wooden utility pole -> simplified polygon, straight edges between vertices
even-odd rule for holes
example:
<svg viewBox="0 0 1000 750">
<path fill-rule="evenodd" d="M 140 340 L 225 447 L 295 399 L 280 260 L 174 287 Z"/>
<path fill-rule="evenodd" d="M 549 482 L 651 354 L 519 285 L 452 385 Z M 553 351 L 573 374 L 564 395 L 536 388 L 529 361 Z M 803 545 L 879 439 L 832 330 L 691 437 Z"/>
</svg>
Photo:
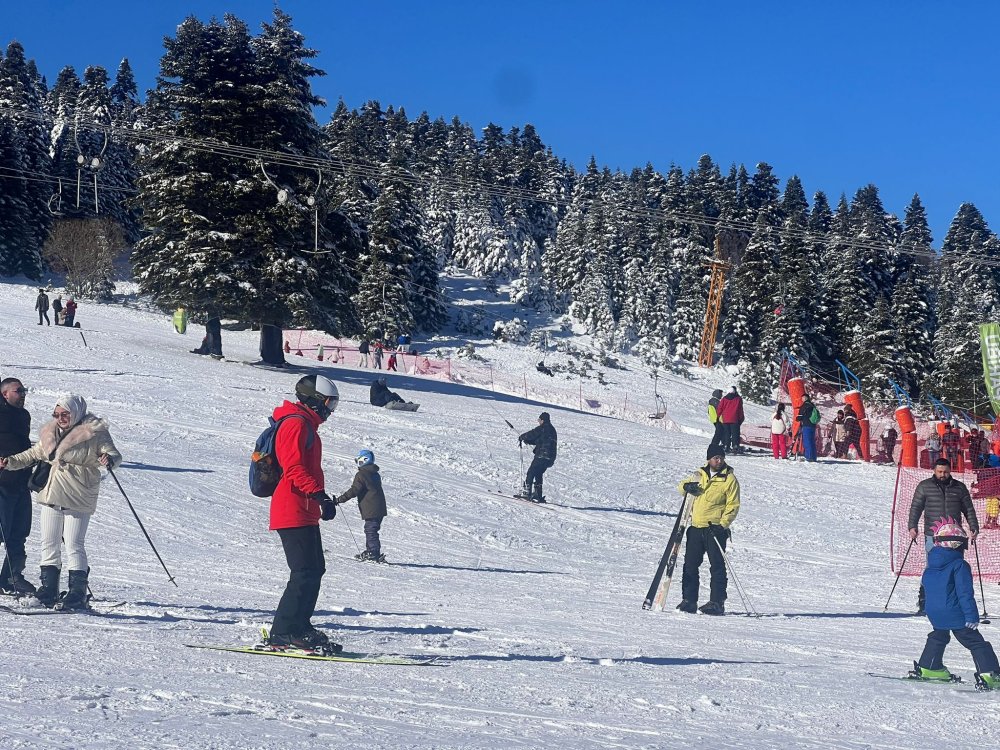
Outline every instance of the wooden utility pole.
<svg viewBox="0 0 1000 750">
<path fill-rule="evenodd" d="M 714 258 L 710 262 L 711 274 L 705 319 L 698 362 L 701 367 L 709 367 L 713 365 L 715 345 L 725 285 L 726 274 L 732 265 L 722 259 L 720 239 L 716 237 L 714 244 Z"/>
</svg>

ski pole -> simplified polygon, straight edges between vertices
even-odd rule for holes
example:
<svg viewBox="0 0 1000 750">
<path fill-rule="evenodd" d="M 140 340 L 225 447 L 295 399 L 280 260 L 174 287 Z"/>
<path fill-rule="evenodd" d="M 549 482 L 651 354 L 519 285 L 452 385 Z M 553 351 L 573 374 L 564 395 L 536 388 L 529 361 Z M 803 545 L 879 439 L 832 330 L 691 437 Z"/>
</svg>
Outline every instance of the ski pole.
<svg viewBox="0 0 1000 750">
<path fill-rule="evenodd" d="M 516 433 L 517 431 L 511 422 L 505 418 L 503 416 L 499 411 L 492 403 L 491 401 L 487 400 L 487 403 L 490 407 L 507 425 L 510 429 Z"/>
<path fill-rule="evenodd" d="M 723 557 L 726 566 L 732 575 L 737 588 L 738 593 L 740 596 L 748 615 L 755 617 L 760 617 L 760 614 L 752 604 L 741 583 L 725 551 L 718 539 L 713 533 L 712 535 Z"/>
<path fill-rule="evenodd" d="M 346 519 L 346 516 L 344 516 L 344 522 L 347 527 L 350 534 L 357 550 L 360 555 L 361 551 L 349 523 Z"/>
<path fill-rule="evenodd" d="M 168 580 L 176 586 L 174 587 L 179 587 L 174 578 L 170 573 L 154 545 L 142 522 L 110 465 L 106 468 L 113 479 L 124 498 L 151 548 L 168 576 Z"/>
<path fill-rule="evenodd" d="M 983 609 L 980 622 L 982 624 L 990 624 L 987 611 L 983 586 L 978 546 L 974 540 L 973 542 L 973 546 L 975 550 L 975 554 L 977 566 L 977 574 L 979 579 Z"/>
<path fill-rule="evenodd" d="M 904 569 L 909 554 L 916 540 L 914 537 L 908 546 L 893 586 L 891 590 L 885 606 L 883 612 L 887 612 L 890 601 Z"/>
</svg>

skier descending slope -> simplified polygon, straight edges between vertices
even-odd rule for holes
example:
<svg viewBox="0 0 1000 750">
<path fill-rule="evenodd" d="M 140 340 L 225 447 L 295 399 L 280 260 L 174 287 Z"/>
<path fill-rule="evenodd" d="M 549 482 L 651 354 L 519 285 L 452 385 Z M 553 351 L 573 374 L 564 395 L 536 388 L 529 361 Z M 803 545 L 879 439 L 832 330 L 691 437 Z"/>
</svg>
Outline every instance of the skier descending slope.
<svg viewBox="0 0 1000 750">
<path fill-rule="evenodd" d="M 518 439 L 520 444 L 527 443 L 534 446 L 533 452 L 534 456 L 524 479 L 524 489 L 515 496 L 539 503 L 545 503 L 543 492 L 543 473 L 554 464 L 557 454 L 557 434 L 550 420 L 550 416 L 546 411 L 539 415 L 537 427 L 520 435 Z"/>
<path fill-rule="evenodd" d="M 272 645 L 337 652 L 342 646 L 331 643 L 325 634 L 313 628 L 310 621 L 314 611 L 325 569 L 319 521 L 335 518 L 336 506 L 324 489 L 324 479 L 321 466 L 322 446 L 316 429 L 329 418 L 338 405 L 339 395 L 336 386 L 324 376 L 310 375 L 300 379 L 296 385 L 297 403 L 286 401 L 273 412 L 274 421 L 289 417 L 279 426 L 275 442 L 275 456 L 282 471 L 281 478 L 272 496 L 270 510 L 270 529 L 278 532 L 290 571 L 290 576 L 274 617 L 268 643 Z"/>
<path fill-rule="evenodd" d="M 971 568 L 962 555 L 968 544 L 968 537 L 960 524 L 953 518 L 942 518 L 932 528 L 933 547 L 928 554 L 927 567 L 922 577 L 922 584 L 926 593 L 926 613 L 934 629 L 928 634 L 925 647 L 910 676 L 917 679 L 951 682 L 953 677 L 943 662 L 944 651 L 952 635 L 971 652 L 976 668 L 976 683 L 978 688 L 986 690 L 1000 689 L 1000 666 L 993 648 L 978 631 L 979 614 L 974 597 Z"/>
<path fill-rule="evenodd" d="M 740 505 L 740 487 L 732 469 L 725 463 L 725 452 L 720 446 L 712 445 L 707 450 L 707 465 L 698 470 L 697 474 L 682 481 L 679 490 L 695 497 L 691 523 L 688 528 L 682 582 L 682 600 L 677 609 L 683 612 L 692 613 L 696 612 L 699 587 L 699 568 L 706 552 L 709 557 L 711 578 L 710 601 L 700 608 L 701 613 L 712 615 L 723 615 L 728 581 L 723 551 L 731 534 L 730 527 L 738 513 Z"/>
</svg>

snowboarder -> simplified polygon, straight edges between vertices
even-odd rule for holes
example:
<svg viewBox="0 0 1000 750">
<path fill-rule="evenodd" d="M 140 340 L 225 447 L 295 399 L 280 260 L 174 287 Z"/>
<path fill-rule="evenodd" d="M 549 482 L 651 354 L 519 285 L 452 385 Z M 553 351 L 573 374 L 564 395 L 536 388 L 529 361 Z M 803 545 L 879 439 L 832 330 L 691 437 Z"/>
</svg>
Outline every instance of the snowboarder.
<svg viewBox="0 0 1000 750">
<path fill-rule="evenodd" d="M 740 453 L 740 426 L 744 420 L 743 400 L 737 391 L 735 384 L 729 393 L 722 398 L 717 409 L 718 415 L 724 426 L 724 433 L 723 448 L 731 453 Z"/>
<path fill-rule="evenodd" d="M 0 593 L 19 595 L 35 593 L 35 587 L 22 576 L 26 562 L 25 542 L 30 532 L 32 519 L 31 498 L 28 488 L 29 468 L 18 471 L 0 471 L 0 529 L 5 546 L 3 563 L 0 572 Z M 30 412 L 24 408 L 26 392 L 22 382 L 10 376 L 0 382 L 0 455 L 10 455 L 19 453 L 32 447 L 29 437 L 31 417 Z"/>
<path fill-rule="evenodd" d="M 557 456 L 557 434 L 550 420 L 550 415 L 546 412 L 542 412 L 538 418 L 538 426 L 529 431 L 522 434 L 518 438 L 519 446 L 524 443 L 534 446 L 533 458 L 525 477 L 523 490 L 515 496 L 531 500 L 537 503 L 546 503 L 543 492 L 543 476 L 546 470 L 554 464 Z"/>
<path fill-rule="evenodd" d="M 36 301 L 34 309 L 39 313 L 39 320 L 38 325 L 43 325 L 43 317 L 46 324 L 51 325 L 48 315 L 49 305 L 49 299 L 44 288 L 40 288 Z"/>
<path fill-rule="evenodd" d="M 60 293 L 53 301 L 51 306 L 53 311 L 54 321 L 57 326 L 61 325 L 61 316 L 63 309 L 62 296 Z"/>
<path fill-rule="evenodd" d="M 355 556 L 357 560 L 381 563 L 387 562 L 385 556 L 381 551 L 379 533 L 383 520 L 387 514 L 386 502 L 379 470 L 373 452 L 369 450 L 360 450 L 355 460 L 358 470 L 350 488 L 336 499 L 337 504 L 344 503 L 353 498 L 357 498 L 360 512 L 363 520 L 366 543 L 366 550 Z"/>
<path fill-rule="evenodd" d="M 38 442 L 35 446 L 0 461 L 0 468 L 13 471 L 43 464 L 41 472 L 36 468 L 29 480 L 29 487 L 39 486 L 36 502 L 41 505 L 41 586 L 34 594 L 44 606 L 53 607 L 57 603 L 61 565 L 61 548 L 65 544 L 69 567 L 68 592 L 58 604 L 59 608 L 69 610 L 86 608 L 89 565 L 84 543 L 90 520 L 96 510 L 101 480 L 100 467 L 110 469 L 121 464 L 122 458 L 112 439 L 105 421 L 88 412 L 85 398 L 69 393 L 57 399 L 52 420 L 41 428 Z"/>
<path fill-rule="evenodd" d="M 944 518 L 960 518 L 964 516 L 972 530 L 971 538 L 974 543 L 979 531 L 979 524 L 969 491 L 965 484 L 951 476 L 951 464 L 947 459 L 941 458 L 936 461 L 934 467 L 934 476 L 919 482 L 914 492 L 908 519 L 909 534 L 912 542 L 917 540 L 921 516 L 923 516 L 925 537 L 924 542 L 925 549 L 928 555 L 934 546 L 932 532 L 932 527 Z M 918 614 L 923 614 L 925 607 L 925 590 L 922 584 L 918 594 Z"/>
<path fill-rule="evenodd" d="M 943 662 L 943 655 L 952 635 L 972 653 L 976 671 L 975 677 L 978 688 L 988 690 L 1000 689 L 1000 665 L 992 645 L 978 632 L 979 614 L 975 600 L 971 568 L 962 555 L 969 541 L 965 531 L 955 518 L 946 517 L 936 521 L 931 530 L 932 546 L 928 554 L 927 566 L 922 577 L 922 587 L 926 592 L 926 613 L 934 630 L 928 635 L 923 651 L 910 676 L 918 679 L 949 682 L 954 679 Z"/>
<path fill-rule="evenodd" d="M 679 486 L 680 492 L 694 497 L 691 522 L 687 530 L 682 582 L 682 600 L 676 609 L 688 613 L 700 612 L 710 615 L 724 615 L 728 581 L 723 552 L 731 535 L 730 527 L 737 516 L 740 505 L 740 485 L 731 468 L 725 463 L 725 450 L 719 446 L 710 446 L 707 451 L 707 464 L 695 475 L 683 480 Z M 698 609 L 699 569 L 706 552 L 709 558 L 711 581 L 709 602 Z"/>
<path fill-rule="evenodd" d="M 405 400 L 396 393 L 388 390 L 386 378 L 381 377 L 371 382 L 370 390 L 370 401 L 371 405 L 384 408 L 387 404 L 395 402 L 402 402 Z"/>
<path fill-rule="evenodd" d="M 816 433 L 816 427 L 820 419 L 819 409 L 812 403 L 810 394 L 805 394 L 803 402 L 800 407 L 796 419 L 799 424 L 799 429 L 802 439 L 802 447 L 805 460 L 809 462 L 816 462 L 817 458 Z"/>
<path fill-rule="evenodd" d="M 281 424 L 275 440 L 275 457 L 282 470 L 282 476 L 272 496 L 270 507 L 270 529 L 278 533 L 290 572 L 287 584 L 275 613 L 268 641 L 270 645 L 336 651 L 341 647 L 331 643 L 326 635 L 313 627 L 310 621 L 315 609 L 325 568 L 319 521 L 334 519 L 337 505 L 326 493 L 321 463 L 322 445 L 317 429 L 334 413 L 339 401 L 337 386 L 324 376 L 310 375 L 301 378 L 295 385 L 296 402 L 287 401 L 273 411 L 273 420 L 292 417 Z"/>
<path fill-rule="evenodd" d="M 718 411 L 722 394 L 722 389 L 714 389 L 708 404 L 708 418 L 714 429 L 714 433 L 710 445 L 723 445 L 726 440 L 726 428 L 719 416 Z"/>
<path fill-rule="evenodd" d="M 771 439 L 772 451 L 775 459 L 786 459 L 788 455 L 787 449 L 788 449 L 787 441 L 789 424 L 785 412 L 785 405 L 778 402 L 775 412 L 772 416 L 771 427 Z"/>
<path fill-rule="evenodd" d="M 358 348 L 359 356 L 358 367 L 369 367 L 369 362 L 368 358 L 370 350 L 369 342 L 367 338 L 362 338 L 359 342 Z"/>
<path fill-rule="evenodd" d="M 74 327 L 75 323 L 75 316 L 78 306 L 73 297 L 70 297 L 65 305 L 63 318 L 64 320 L 63 326 L 68 327 Z"/>
</svg>

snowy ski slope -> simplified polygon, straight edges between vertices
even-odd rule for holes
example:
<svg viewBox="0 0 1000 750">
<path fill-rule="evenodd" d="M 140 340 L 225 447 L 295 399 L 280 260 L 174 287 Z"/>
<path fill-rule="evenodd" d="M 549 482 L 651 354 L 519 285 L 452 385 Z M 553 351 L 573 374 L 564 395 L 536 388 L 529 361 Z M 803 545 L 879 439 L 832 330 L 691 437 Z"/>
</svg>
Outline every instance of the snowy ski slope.
<svg viewBox="0 0 1000 750">
<path fill-rule="evenodd" d="M 1 616 L 0 748 L 675 748 L 860 748 L 983 747 L 1000 736 L 996 697 L 947 687 L 872 679 L 865 672 L 904 673 L 923 645 L 927 621 L 905 615 L 915 601 L 916 581 L 902 581 L 889 615 L 881 612 L 890 587 L 887 528 L 894 470 L 835 462 L 808 465 L 755 456 L 732 458 L 744 491 L 730 556 L 762 619 L 678 615 L 676 587 L 664 614 L 639 609 L 680 500 L 674 487 L 704 459 L 704 403 L 721 380 L 660 379 L 676 430 L 618 421 L 440 382 L 389 374 L 390 387 L 423 404 L 416 415 L 378 410 L 367 405 L 368 371 L 324 367 L 341 388 L 342 406 L 321 430 L 328 490 L 344 491 L 353 476 L 351 459 L 361 446 L 375 450 L 390 505 L 382 541 L 391 567 L 353 561 L 363 534 L 355 503 L 323 526 L 328 568 L 314 621 L 350 649 L 439 655 L 439 667 L 394 667 L 300 662 L 188 649 L 183 644 L 249 644 L 269 621 L 287 574 L 277 535 L 267 531 L 267 504 L 246 492 L 247 458 L 254 439 L 300 375 L 189 355 L 203 333 L 199 326 L 178 337 L 166 316 L 126 307 L 85 304 L 80 308 L 87 348 L 77 331 L 35 326 L 32 286 L 0 283 L 0 375 L 23 378 L 36 433 L 62 390 L 81 392 L 95 412 L 107 416 L 126 463 L 117 473 L 180 587 L 170 586 L 113 483 L 106 481 L 88 539 L 94 594 L 105 602 L 127 602 L 107 615 Z M 545 482 L 551 507 L 532 507 L 495 494 L 517 482 L 520 464 L 516 439 L 500 415 L 526 431 L 544 407 L 560 434 L 560 458 Z M 256 360 L 256 334 L 224 332 L 227 357 Z M 612 371 L 609 378 L 643 396 L 650 390 L 647 373 Z M 537 353 L 507 346 L 502 359 L 532 373 Z M 972 660 L 954 643 L 946 663 L 971 681 Z M 29 540 L 29 576 L 37 581 L 37 532 Z M 996 586 L 987 586 L 988 607 L 1000 608 Z M 741 610 L 731 583 L 729 611 Z"/>
</svg>

